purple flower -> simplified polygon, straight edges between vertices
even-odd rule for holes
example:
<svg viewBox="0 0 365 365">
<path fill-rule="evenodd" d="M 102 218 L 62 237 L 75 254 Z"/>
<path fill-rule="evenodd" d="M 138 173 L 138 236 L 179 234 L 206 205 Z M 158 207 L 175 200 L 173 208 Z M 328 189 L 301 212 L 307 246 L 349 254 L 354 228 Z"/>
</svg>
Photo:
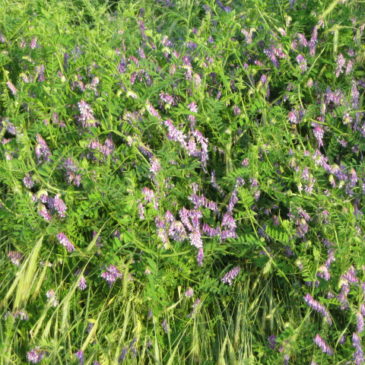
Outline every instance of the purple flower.
<svg viewBox="0 0 365 365">
<path fill-rule="evenodd" d="M 274 335 L 270 335 L 268 338 L 269 346 L 271 349 L 275 349 L 276 345 L 277 345 L 276 336 Z"/>
<path fill-rule="evenodd" d="M 193 102 L 189 104 L 188 107 L 190 111 L 190 112 L 194 113 L 198 113 L 198 107 L 196 103 L 194 102 Z"/>
<path fill-rule="evenodd" d="M 83 128 L 93 127 L 99 125 L 94 116 L 91 108 L 90 105 L 83 100 L 81 100 L 78 104 L 79 111 L 80 115 L 78 116 L 78 120 L 81 124 Z"/>
<path fill-rule="evenodd" d="M 193 230 L 192 233 L 189 234 L 189 236 L 191 244 L 192 245 L 198 248 L 202 248 L 203 247 L 203 243 L 202 241 L 200 232 L 197 230 Z"/>
<path fill-rule="evenodd" d="M 358 278 L 356 276 L 356 271 L 354 267 L 352 265 L 345 274 L 344 272 L 344 274 L 340 277 L 351 283 L 356 283 L 358 282 Z"/>
<path fill-rule="evenodd" d="M 331 348 L 319 334 L 317 334 L 314 339 L 314 343 L 321 349 L 323 353 L 325 353 L 329 355 L 333 355 L 333 351 Z"/>
<path fill-rule="evenodd" d="M 224 284 L 225 283 L 229 285 L 232 285 L 233 281 L 238 275 L 240 273 L 241 269 L 239 266 L 236 266 L 225 274 L 221 280 Z"/>
<path fill-rule="evenodd" d="M 26 188 L 30 189 L 34 186 L 34 182 L 31 177 L 30 175 L 26 175 L 23 179 L 23 183 Z"/>
<path fill-rule="evenodd" d="M 194 295 L 194 291 L 193 289 L 189 287 L 185 292 L 185 296 L 189 298 L 193 296 Z"/>
<path fill-rule="evenodd" d="M 357 333 L 359 333 L 363 332 L 364 328 L 364 320 L 363 316 L 361 312 L 358 312 L 356 316 L 357 318 Z"/>
<path fill-rule="evenodd" d="M 60 197 L 60 194 L 57 194 L 52 201 L 52 208 L 58 213 L 60 217 L 64 218 L 66 216 L 66 212 L 67 208 L 64 202 Z"/>
<path fill-rule="evenodd" d="M 17 90 L 13 83 L 11 81 L 7 81 L 7 83 L 6 83 L 11 92 L 14 96 L 17 94 Z"/>
<path fill-rule="evenodd" d="M 164 328 L 165 333 L 168 333 L 170 330 L 169 325 L 166 319 L 164 319 L 161 325 L 162 325 L 163 330 Z"/>
<path fill-rule="evenodd" d="M 175 103 L 173 96 L 170 95 L 166 93 L 162 92 L 161 92 L 159 96 L 160 96 L 161 101 L 169 105 L 174 105 Z"/>
<path fill-rule="evenodd" d="M 71 252 L 75 250 L 75 248 L 74 246 L 68 238 L 63 232 L 61 232 L 57 234 L 57 238 L 60 244 L 64 246 L 68 252 Z"/>
<path fill-rule="evenodd" d="M 147 103 L 146 106 L 147 111 L 153 116 L 159 119 L 161 119 L 161 118 L 157 110 L 149 103 Z"/>
<path fill-rule="evenodd" d="M 40 82 L 44 82 L 45 80 L 44 72 L 45 70 L 45 66 L 43 65 L 38 65 L 40 66 L 36 66 L 35 70 L 38 75 L 37 81 Z"/>
<path fill-rule="evenodd" d="M 175 219 L 171 224 L 169 228 L 168 235 L 175 241 L 180 242 L 186 239 L 187 237 L 186 231 L 183 224 L 179 221 L 175 221 Z"/>
<path fill-rule="evenodd" d="M 21 261 L 23 257 L 23 256 L 20 252 L 16 251 L 11 251 L 8 253 L 8 257 L 13 264 L 17 266 L 19 266 Z"/>
<path fill-rule="evenodd" d="M 78 282 L 78 288 L 81 290 L 85 290 L 87 287 L 86 280 L 84 276 L 81 276 Z"/>
<path fill-rule="evenodd" d="M 329 313 L 325 307 L 313 298 L 310 294 L 306 294 L 306 295 L 304 298 L 304 299 L 308 306 L 319 313 L 326 319 L 327 323 L 332 324 L 332 320 Z"/>
<path fill-rule="evenodd" d="M 153 172 L 151 173 L 156 174 L 159 170 L 160 172 L 161 166 L 159 161 L 156 157 L 152 157 L 150 160 L 150 164 L 151 164 L 150 168 L 150 172 Z"/>
<path fill-rule="evenodd" d="M 340 53 L 337 58 L 336 73 L 336 77 L 340 77 L 338 76 L 344 71 L 342 71 L 344 66 L 345 66 L 346 61 L 342 53 Z"/>
<path fill-rule="evenodd" d="M 80 350 L 76 352 L 75 355 L 79 361 L 79 364 L 82 365 L 84 364 L 84 352 L 81 350 Z"/>
<path fill-rule="evenodd" d="M 28 352 L 27 353 L 27 361 L 35 364 L 40 362 L 43 358 L 44 356 L 44 352 L 39 349 L 40 348 L 36 348 Z"/>
<path fill-rule="evenodd" d="M 47 221 L 51 221 L 52 216 L 51 215 L 47 209 L 44 205 L 41 205 L 41 209 L 38 212 L 39 215 Z"/>
<path fill-rule="evenodd" d="M 324 130 L 322 126 L 316 123 L 312 123 L 313 129 L 313 133 L 317 141 L 319 147 L 323 146 L 323 142 Z"/>
<path fill-rule="evenodd" d="M 118 269 L 113 265 L 109 265 L 109 266 L 106 271 L 101 274 L 101 277 L 105 280 L 106 280 L 109 285 L 112 285 L 117 279 L 122 277 L 122 275 Z"/>
<path fill-rule="evenodd" d="M 35 49 L 37 46 L 37 37 L 33 37 L 31 40 L 30 44 L 30 48 L 33 49 Z"/>
<path fill-rule="evenodd" d="M 361 344 L 361 339 L 358 333 L 353 333 L 352 340 L 353 346 L 355 349 L 356 350 L 353 356 L 354 357 L 355 365 L 360 365 L 364 364 L 364 355 Z"/>
<path fill-rule="evenodd" d="M 307 62 L 304 56 L 300 54 L 296 57 L 296 61 L 297 61 L 302 72 L 305 72 L 307 69 Z"/>
<path fill-rule="evenodd" d="M 37 139 L 37 143 L 35 147 L 35 151 L 38 162 L 42 162 L 49 161 L 50 159 L 51 153 L 49 148 L 47 144 L 40 134 L 37 134 L 36 139 Z"/>
<path fill-rule="evenodd" d="M 204 253 L 203 249 L 202 247 L 198 249 L 197 260 L 198 266 L 202 266 L 203 265 Z"/>
</svg>

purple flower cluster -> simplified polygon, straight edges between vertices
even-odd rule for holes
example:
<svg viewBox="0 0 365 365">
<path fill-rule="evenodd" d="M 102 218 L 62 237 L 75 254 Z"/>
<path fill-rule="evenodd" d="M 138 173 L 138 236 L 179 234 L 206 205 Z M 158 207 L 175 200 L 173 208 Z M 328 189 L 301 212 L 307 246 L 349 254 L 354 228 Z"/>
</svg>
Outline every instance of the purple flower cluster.
<svg viewBox="0 0 365 365">
<path fill-rule="evenodd" d="M 38 363 L 42 360 L 45 355 L 44 351 L 42 351 L 38 348 L 34 348 L 36 349 L 33 349 L 28 352 L 27 353 L 27 361 L 34 364 Z"/>
<path fill-rule="evenodd" d="M 89 104 L 83 100 L 81 100 L 78 104 L 79 111 L 79 115 L 77 119 L 83 128 L 95 127 L 95 126 L 99 125 L 99 123 L 95 118 L 93 114 L 93 112 Z"/>
<path fill-rule="evenodd" d="M 109 137 L 105 140 L 104 144 L 101 144 L 98 140 L 94 140 L 90 142 L 88 146 L 90 149 L 98 151 L 106 157 L 112 154 L 115 148 L 114 144 L 111 138 Z"/>
<path fill-rule="evenodd" d="M 232 285 L 233 281 L 238 275 L 240 273 L 241 269 L 239 266 L 236 266 L 225 274 L 221 280 L 224 284 L 225 283 L 229 285 Z"/>
<path fill-rule="evenodd" d="M 299 54 L 296 58 L 297 63 L 299 64 L 299 68 L 301 69 L 302 73 L 306 71 L 307 69 L 307 62 L 305 58 L 302 54 Z"/>
<path fill-rule="evenodd" d="M 37 159 L 38 163 L 45 162 L 50 160 L 51 152 L 47 144 L 40 134 L 37 134 L 36 138 L 37 142 L 37 143 L 35 147 L 35 152 Z"/>
<path fill-rule="evenodd" d="M 319 267 L 318 271 L 317 276 L 327 281 L 330 279 L 330 274 L 329 270 L 331 265 L 335 260 L 335 252 L 333 249 L 329 249 L 328 252 L 328 257 L 324 264 Z"/>
<path fill-rule="evenodd" d="M 20 252 L 16 251 L 9 251 L 8 256 L 8 257 L 13 264 L 17 266 L 19 266 L 23 257 L 23 256 Z"/>
<path fill-rule="evenodd" d="M 57 234 L 57 238 L 60 244 L 64 246 L 68 252 L 71 252 L 75 250 L 75 248 L 74 246 L 68 238 L 63 232 L 61 232 Z"/>
<path fill-rule="evenodd" d="M 205 167 L 208 159 L 208 139 L 203 136 L 198 130 L 193 130 L 188 136 L 186 135 L 175 127 L 171 120 L 167 119 L 169 120 L 165 120 L 163 124 L 167 127 L 168 131 L 167 137 L 171 140 L 177 142 L 187 151 L 190 156 L 198 157 L 201 161 L 203 167 Z M 197 146 L 197 144 L 200 144 L 200 150 Z"/>
<path fill-rule="evenodd" d="M 304 298 L 304 299 L 308 306 L 319 313 L 324 317 L 327 322 L 327 323 L 332 324 L 332 320 L 330 315 L 327 309 L 321 304 L 313 298 L 310 294 L 306 294 Z"/>
<path fill-rule="evenodd" d="M 26 175 L 23 179 L 23 183 L 24 185 L 27 189 L 31 189 L 34 185 L 35 184 L 31 176 L 30 175 Z"/>
<path fill-rule="evenodd" d="M 122 277 L 122 275 L 118 269 L 113 265 L 109 265 L 106 270 L 106 271 L 101 274 L 101 277 L 105 280 L 106 280 L 109 285 L 112 285 L 117 279 Z"/>
<path fill-rule="evenodd" d="M 78 172 L 78 168 L 72 158 L 67 158 L 64 163 L 64 167 L 66 174 L 65 173 L 66 181 L 70 184 L 72 184 L 78 187 L 81 183 L 81 176 Z"/>
<path fill-rule="evenodd" d="M 314 339 L 314 343 L 320 348 L 322 352 L 327 354 L 329 355 L 333 355 L 334 353 L 332 349 L 319 334 L 317 334 Z"/>
<path fill-rule="evenodd" d="M 352 338 L 353 347 L 355 348 L 355 352 L 353 356 L 355 365 L 363 365 L 365 362 L 364 353 L 362 349 L 361 343 L 361 339 L 358 333 L 354 332 Z"/>
</svg>

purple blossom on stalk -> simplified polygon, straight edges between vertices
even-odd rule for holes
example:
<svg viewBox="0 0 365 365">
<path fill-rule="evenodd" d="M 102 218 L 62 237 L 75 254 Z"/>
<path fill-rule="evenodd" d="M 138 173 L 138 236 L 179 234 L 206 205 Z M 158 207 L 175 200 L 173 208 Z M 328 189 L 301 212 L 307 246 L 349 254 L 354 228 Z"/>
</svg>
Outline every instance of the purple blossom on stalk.
<svg viewBox="0 0 365 365">
<path fill-rule="evenodd" d="M 349 60 L 346 67 L 345 74 L 348 75 L 350 74 L 353 68 L 353 61 L 351 60 Z"/>
<path fill-rule="evenodd" d="M 14 265 L 19 266 L 21 261 L 23 257 L 23 256 L 20 252 L 16 251 L 9 251 L 7 256 Z"/>
<path fill-rule="evenodd" d="M 344 97 L 343 93 L 339 90 L 331 91 L 332 90 L 328 87 L 324 96 L 325 98 L 325 102 L 326 104 L 330 104 L 331 102 L 335 105 L 341 105 L 343 101 Z"/>
<path fill-rule="evenodd" d="M 299 116 L 297 111 L 293 111 L 293 110 L 288 113 L 288 117 L 289 121 L 293 124 L 298 124 L 299 122 Z"/>
<path fill-rule="evenodd" d="M 363 302 L 360 307 L 360 313 L 363 315 L 361 316 L 365 316 L 365 305 Z M 362 283 L 362 287 L 364 284 L 365 283 Z M 364 293 L 364 290 L 363 291 Z"/>
<path fill-rule="evenodd" d="M 304 46 L 302 47 L 306 47 L 308 46 L 308 42 L 304 34 L 300 33 L 297 34 L 297 35 L 300 45 Z"/>
<path fill-rule="evenodd" d="M 194 295 L 194 291 L 190 286 L 185 292 L 185 296 L 189 298 L 193 296 Z"/>
<path fill-rule="evenodd" d="M 202 266 L 203 265 L 204 253 L 203 248 L 199 248 L 198 251 L 197 256 L 197 260 L 198 266 Z"/>
<path fill-rule="evenodd" d="M 218 236 L 220 235 L 221 231 L 219 227 L 217 228 L 213 228 L 206 223 L 204 223 L 202 227 L 203 232 L 207 234 L 207 235 L 211 237 Z"/>
<path fill-rule="evenodd" d="M 319 313 L 324 317 L 327 322 L 327 323 L 332 324 L 332 320 L 329 313 L 325 307 L 317 301 L 316 301 L 309 293 L 305 295 L 304 299 L 308 306 Z"/>
<path fill-rule="evenodd" d="M 146 108 L 150 115 L 151 115 L 159 119 L 161 119 L 159 112 L 149 103 L 147 103 L 146 106 Z"/>
<path fill-rule="evenodd" d="M 296 232 L 298 236 L 299 237 L 303 238 L 308 231 L 309 227 L 305 219 L 299 219 L 296 221 L 296 225 L 297 227 Z"/>
<path fill-rule="evenodd" d="M 320 348 L 322 352 L 327 354 L 329 355 L 333 355 L 334 353 L 332 349 L 319 334 L 317 334 L 314 339 L 314 343 Z"/>
<path fill-rule="evenodd" d="M 350 289 L 349 284 L 346 280 L 341 286 L 341 289 L 339 294 L 337 297 L 337 298 L 341 304 L 341 309 L 347 309 L 348 307 L 348 301 L 347 297 L 349 293 Z"/>
<path fill-rule="evenodd" d="M 113 265 L 109 265 L 105 272 L 102 273 L 101 276 L 103 279 L 107 281 L 107 283 L 111 286 L 117 279 L 122 277 L 122 275 L 118 269 Z"/>
<path fill-rule="evenodd" d="M 363 316 L 361 312 L 359 312 L 356 314 L 357 322 L 357 333 L 359 333 L 363 332 L 364 328 L 364 320 Z"/>
<path fill-rule="evenodd" d="M 35 49 L 37 46 L 37 37 L 33 37 L 31 40 L 30 44 L 30 48 L 33 49 Z"/>
<path fill-rule="evenodd" d="M 44 82 L 45 80 L 45 74 L 44 76 L 45 66 L 43 65 L 38 65 L 40 66 L 36 66 L 35 70 L 38 75 L 37 80 L 39 82 Z"/>
<path fill-rule="evenodd" d="M 218 211 L 218 207 L 216 203 L 208 199 L 203 195 L 192 194 L 188 199 L 194 203 L 194 209 L 198 209 L 200 207 L 204 207 L 213 211 Z"/>
<path fill-rule="evenodd" d="M 167 134 L 168 139 L 173 140 L 171 141 L 179 142 L 182 146 L 186 148 L 187 146 L 185 139 L 186 141 L 186 136 L 174 126 L 171 120 L 167 120 L 163 122 L 165 123 L 164 124 L 168 129 L 168 136 Z"/>
<path fill-rule="evenodd" d="M 318 36 L 318 25 L 317 25 L 313 28 L 311 38 L 308 44 L 310 52 L 310 55 L 313 56 L 315 55 L 316 48 Z"/>
<path fill-rule="evenodd" d="M 52 204 L 52 208 L 58 213 L 61 218 L 63 218 L 66 216 L 66 212 L 67 208 L 65 203 L 64 202 L 60 197 L 60 194 L 57 194 L 52 201 L 51 206 Z"/>
<path fill-rule="evenodd" d="M 165 103 L 171 106 L 172 105 L 176 104 L 175 103 L 173 96 L 170 95 L 166 93 L 162 92 L 161 92 L 159 96 L 160 96 L 160 100 Z"/>
<path fill-rule="evenodd" d="M 82 100 L 77 104 L 78 106 L 80 115 L 77 118 L 83 128 L 94 127 L 100 124 L 96 121 L 96 120 L 93 114 L 93 112 L 89 104 L 83 100 Z"/>
<path fill-rule="evenodd" d="M 13 83 L 11 81 L 7 81 L 6 83 L 9 89 L 14 96 L 17 94 L 17 90 Z"/>
<path fill-rule="evenodd" d="M 41 209 L 38 212 L 39 215 L 47 221 L 51 221 L 52 216 L 51 215 L 47 209 L 44 205 L 41 205 Z"/>
<path fill-rule="evenodd" d="M 49 161 L 50 160 L 51 152 L 47 144 L 40 134 L 37 134 L 36 137 L 37 143 L 35 147 L 35 152 L 38 162 L 38 163 L 43 162 Z"/>
<path fill-rule="evenodd" d="M 152 157 L 150 160 L 150 172 L 154 173 L 152 174 L 157 174 L 158 170 L 159 172 L 161 168 L 160 162 L 156 157 Z"/>
<path fill-rule="evenodd" d="M 323 142 L 324 130 L 322 126 L 316 123 L 312 123 L 313 129 L 313 133 L 317 141 L 319 147 L 321 147 L 323 146 Z"/>
<path fill-rule="evenodd" d="M 198 107 L 196 103 L 194 102 L 193 102 L 189 104 L 188 107 L 190 111 L 190 112 L 194 113 L 198 113 Z"/>
<path fill-rule="evenodd" d="M 234 106 L 233 107 L 233 112 L 235 116 L 240 115 L 241 113 L 241 109 L 236 105 Z"/>
<path fill-rule="evenodd" d="M 232 285 L 233 281 L 238 275 L 240 273 L 241 269 L 239 266 L 236 266 L 225 274 L 221 280 L 224 283 L 230 285 Z"/>
<path fill-rule="evenodd" d="M 83 291 L 84 290 L 87 288 L 86 280 L 84 276 L 83 275 L 79 278 L 78 285 L 78 289 Z"/>
<path fill-rule="evenodd" d="M 323 265 L 319 267 L 318 271 L 317 276 L 327 281 L 330 280 L 330 273 L 328 269 L 325 265 Z"/>
<path fill-rule="evenodd" d="M 347 270 L 347 272 L 342 275 L 341 278 L 346 280 L 347 281 L 351 283 L 356 283 L 358 282 L 358 278 L 356 276 L 356 271 L 354 267 L 353 266 L 349 266 L 351 267 Z"/>
<path fill-rule="evenodd" d="M 37 348 L 30 350 L 32 351 L 27 352 L 27 361 L 34 364 L 38 363 L 42 360 L 44 356 L 44 352 L 42 351 L 37 347 Z"/>
<path fill-rule="evenodd" d="M 68 252 L 71 252 L 75 250 L 75 248 L 74 246 L 68 238 L 63 232 L 61 232 L 57 234 L 57 238 L 60 244 L 64 246 Z"/>
<path fill-rule="evenodd" d="M 197 248 L 202 248 L 203 246 L 203 244 L 199 230 L 193 230 L 189 235 L 189 240 L 190 238 L 191 245 L 195 246 Z"/>
<path fill-rule="evenodd" d="M 251 44 L 253 39 L 252 40 L 253 30 L 252 28 L 248 31 L 244 29 L 241 29 L 241 33 L 245 36 L 245 39 L 247 44 Z"/>
<path fill-rule="evenodd" d="M 168 333 L 170 330 L 169 325 L 166 319 L 164 319 L 161 325 L 162 325 L 163 330 L 164 328 L 165 333 Z"/>
<path fill-rule="evenodd" d="M 352 340 L 353 346 L 355 349 L 356 350 L 353 356 L 355 364 L 356 365 L 360 365 L 364 364 L 365 358 L 364 360 L 364 355 L 361 344 L 361 339 L 357 332 L 353 333 Z"/>
<path fill-rule="evenodd" d="M 275 348 L 277 344 L 276 336 L 274 335 L 270 335 L 268 338 L 269 347 L 272 349 L 276 349 Z"/>
<path fill-rule="evenodd" d="M 30 189 L 34 186 L 34 182 L 31 177 L 30 175 L 26 175 L 23 179 L 23 183 L 26 188 Z"/>
<path fill-rule="evenodd" d="M 296 61 L 297 61 L 302 72 L 305 72 L 307 69 L 307 62 L 304 56 L 300 54 L 296 57 Z"/>
<path fill-rule="evenodd" d="M 337 79 L 339 76 L 343 71 L 343 69 L 345 65 L 346 61 L 342 53 L 340 53 L 337 58 L 336 65 L 336 74 L 335 72 Z"/>
<path fill-rule="evenodd" d="M 360 94 L 357 88 L 356 82 L 354 79 L 352 82 L 351 94 L 352 100 L 352 106 L 355 110 L 357 108 L 359 104 L 359 100 Z"/>
<path fill-rule="evenodd" d="M 74 354 L 77 358 L 79 360 L 79 364 L 82 365 L 84 364 L 84 352 L 81 350 L 78 351 Z"/>
</svg>

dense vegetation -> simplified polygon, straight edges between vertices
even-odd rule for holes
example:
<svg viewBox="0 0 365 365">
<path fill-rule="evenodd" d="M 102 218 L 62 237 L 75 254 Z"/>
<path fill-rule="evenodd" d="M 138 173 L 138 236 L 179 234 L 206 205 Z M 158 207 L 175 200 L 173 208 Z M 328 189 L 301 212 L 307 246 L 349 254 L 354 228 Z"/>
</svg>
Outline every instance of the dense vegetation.
<svg viewBox="0 0 365 365">
<path fill-rule="evenodd" d="M 362 364 L 365 308 L 365 239 L 364 235 L 365 151 L 365 2 L 361 0 L 229 0 L 116 0 L 0 0 L 0 6 L 0 342 L 0 364 L 188 364 Z"/>
</svg>

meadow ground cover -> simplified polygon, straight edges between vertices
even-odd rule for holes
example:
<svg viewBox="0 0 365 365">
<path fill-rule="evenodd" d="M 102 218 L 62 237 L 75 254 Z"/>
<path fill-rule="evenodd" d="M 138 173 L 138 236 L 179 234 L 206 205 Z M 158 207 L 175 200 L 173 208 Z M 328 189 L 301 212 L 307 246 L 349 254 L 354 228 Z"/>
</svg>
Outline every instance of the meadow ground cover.
<svg viewBox="0 0 365 365">
<path fill-rule="evenodd" d="M 112 1 L 90 0 L 0 0 L 0 364 L 211 364 L 364 364 L 365 268 L 365 239 L 364 235 L 365 151 L 365 2 L 361 0 L 271 0 L 158 0 Z"/>
</svg>

